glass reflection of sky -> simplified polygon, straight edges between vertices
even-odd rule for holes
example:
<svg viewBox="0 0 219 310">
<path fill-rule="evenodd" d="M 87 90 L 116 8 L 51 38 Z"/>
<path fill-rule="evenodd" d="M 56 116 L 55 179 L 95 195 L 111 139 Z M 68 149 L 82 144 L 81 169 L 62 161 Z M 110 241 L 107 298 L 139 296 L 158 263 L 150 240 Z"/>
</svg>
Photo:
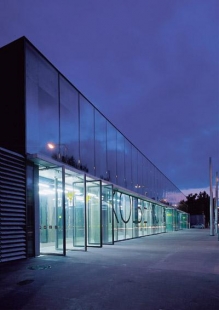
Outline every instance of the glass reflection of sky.
<svg viewBox="0 0 219 310">
<path fill-rule="evenodd" d="M 171 204 L 176 204 L 185 197 L 144 155 L 139 152 L 131 142 L 127 139 L 68 81 L 49 63 L 36 51 L 27 44 L 26 61 L 26 70 L 27 76 L 26 80 L 27 148 L 27 152 L 32 153 L 40 153 L 52 156 L 51 151 L 46 146 L 49 141 L 58 144 L 66 144 L 68 151 L 68 156 L 73 156 L 75 160 L 88 168 L 89 173 L 98 177 L 104 178 L 111 182 L 134 191 L 147 197 L 159 200 L 165 199 Z"/>
</svg>

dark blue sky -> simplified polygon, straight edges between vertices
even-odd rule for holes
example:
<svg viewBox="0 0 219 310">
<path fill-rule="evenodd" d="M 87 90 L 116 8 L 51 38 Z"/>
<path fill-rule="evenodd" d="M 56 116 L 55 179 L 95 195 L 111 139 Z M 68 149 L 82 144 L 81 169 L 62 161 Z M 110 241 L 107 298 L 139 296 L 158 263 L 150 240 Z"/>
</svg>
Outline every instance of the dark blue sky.
<svg viewBox="0 0 219 310">
<path fill-rule="evenodd" d="M 209 186 L 208 162 L 211 155 L 213 164 L 213 177 L 219 169 L 219 0 L 70 0 L 18 0 L 0 0 L 0 47 L 24 35 L 132 142 L 176 185 L 185 193 L 198 191 Z"/>
</svg>

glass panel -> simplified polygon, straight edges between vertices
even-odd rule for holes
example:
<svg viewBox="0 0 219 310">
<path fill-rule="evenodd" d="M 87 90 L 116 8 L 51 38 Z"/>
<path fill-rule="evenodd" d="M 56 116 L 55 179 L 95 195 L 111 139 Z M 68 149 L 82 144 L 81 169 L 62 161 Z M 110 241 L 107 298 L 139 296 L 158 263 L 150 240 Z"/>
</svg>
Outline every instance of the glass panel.
<svg viewBox="0 0 219 310">
<path fill-rule="evenodd" d="M 153 233 L 153 219 L 152 215 L 153 217 L 152 208 L 152 203 L 148 203 L 147 221 L 147 225 L 148 229 L 147 228 L 148 235 L 154 234 Z"/>
<path fill-rule="evenodd" d="M 63 212 L 62 189 L 62 169 L 57 167 L 58 168 L 45 169 L 39 170 L 39 193 L 40 227 L 40 253 L 50 253 L 63 254 Z"/>
<path fill-rule="evenodd" d="M 101 215 L 101 182 L 99 181 L 90 181 L 86 180 L 86 193 L 87 215 L 87 246 L 102 246 L 102 242 L 101 225 L 102 218 Z"/>
<path fill-rule="evenodd" d="M 133 237 L 133 231 L 132 233 L 133 228 L 132 226 L 133 222 L 132 213 L 132 197 L 123 193 L 117 192 L 116 195 L 115 200 L 116 204 L 115 213 L 114 223 L 117 222 L 117 240 L 122 240 L 129 239 Z"/>
<path fill-rule="evenodd" d="M 136 237 L 141 236 L 147 235 L 147 202 L 140 199 L 137 199 L 137 204 L 138 202 L 137 209 L 137 219 L 135 225 L 136 225 L 135 229 L 135 233 L 134 231 Z M 136 209 L 135 207 L 135 211 L 136 213 Z M 134 221 L 133 222 L 134 224 Z"/>
<path fill-rule="evenodd" d="M 132 190 L 134 191 L 137 191 L 138 185 L 138 156 L 136 148 L 132 145 L 132 178 L 133 186 Z"/>
<path fill-rule="evenodd" d="M 125 177 L 125 187 L 132 190 L 133 189 L 132 184 L 132 146 L 130 142 L 126 139 L 125 140 L 125 172 L 124 171 Z"/>
<path fill-rule="evenodd" d="M 126 231 L 125 232 L 125 238 L 128 239 L 133 238 L 133 222 L 132 205 L 132 196 L 126 195 L 122 195 L 124 196 L 123 201 L 123 206 L 125 202 L 125 209 L 124 207 L 125 213 L 125 217 L 123 218 L 123 222 L 125 218 L 126 219 L 125 222 Z"/>
<path fill-rule="evenodd" d="M 187 221 L 188 215 L 185 213 L 181 213 L 181 226 L 182 224 L 181 228 L 184 229 L 188 228 L 187 225 Z"/>
<path fill-rule="evenodd" d="M 142 225 L 143 235 L 147 235 L 151 234 L 149 232 L 149 204 L 147 201 L 143 201 L 142 204 Z"/>
<path fill-rule="evenodd" d="M 113 242 L 113 212 L 112 214 L 113 209 L 112 202 L 113 204 L 112 195 L 112 185 L 102 185 L 102 238 L 103 244 L 112 244 Z"/>
<path fill-rule="evenodd" d="M 167 232 L 169 231 L 173 231 L 173 210 L 171 209 L 166 209 L 166 228 Z"/>
<path fill-rule="evenodd" d="M 157 229 L 156 233 L 161 233 L 162 231 L 163 222 L 163 218 L 162 207 L 158 205 L 156 205 L 156 213 L 157 225 Z"/>
<path fill-rule="evenodd" d="M 94 159 L 94 108 L 84 97 L 80 95 L 80 168 L 85 171 L 88 172 L 93 175 L 95 174 L 94 171 L 95 164 Z"/>
<path fill-rule="evenodd" d="M 47 148 L 47 143 L 51 141 L 58 144 L 59 138 L 59 114 L 58 91 L 58 72 L 35 50 L 27 44 L 26 57 L 26 68 L 27 72 L 26 83 L 26 128 L 27 150 L 28 153 L 32 153 L 41 152 L 48 155 L 52 154 Z"/>
<path fill-rule="evenodd" d="M 125 224 L 127 220 L 125 216 L 126 211 L 124 195 L 121 193 L 117 192 L 117 200 L 116 198 L 117 204 L 117 208 L 116 212 L 118 220 L 118 240 L 125 240 L 126 236 L 125 231 Z"/>
<path fill-rule="evenodd" d="M 84 187 L 84 175 L 73 172 L 66 169 L 65 180 L 66 183 L 65 188 L 65 196 L 66 228 L 66 249 L 69 250 L 81 249 L 82 247 L 85 248 L 85 210 Z"/>
<path fill-rule="evenodd" d="M 116 163 L 116 143 L 117 135 L 115 127 L 113 127 L 108 121 L 107 124 L 107 166 L 108 180 L 115 184 L 117 184 Z"/>
<path fill-rule="evenodd" d="M 27 152 L 32 153 L 38 153 L 40 148 L 39 127 L 39 123 L 40 123 L 39 119 L 38 96 L 38 59 L 39 55 L 27 44 L 26 45 L 26 102 L 26 134 Z"/>
<path fill-rule="evenodd" d="M 166 208 L 164 207 L 162 207 L 162 214 L 163 218 L 162 227 L 162 232 L 166 232 Z"/>
<path fill-rule="evenodd" d="M 153 228 L 152 232 L 153 234 L 157 233 L 157 219 L 158 221 L 157 216 L 157 211 L 156 204 L 152 203 L 152 230 Z"/>
<path fill-rule="evenodd" d="M 117 173 L 117 184 L 118 184 L 123 187 L 124 187 L 125 183 L 124 184 L 125 179 L 124 174 L 124 163 L 125 165 L 124 158 L 124 138 L 122 134 L 118 131 L 117 132 L 117 146 L 116 150 L 117 154 L 116 158 L 117 162 L 116 161 Z"/>
<path fill-rule="evenodd" d="M 60 75 L 60 142 L 62 154 L 63 155 L 67 156 L 66 162 L 72 166 L 78 168 L 79 152 L 79 125 L 78 102 L 78 91 L 67 81 Z"/>
<path fill-rule="evenodd" d="M 154 168 L 152 163 L 149 163 L 149 180 L 148 197 L 150 198 L 154 198 L 154 180 L 153 175 L 154 177 L 154 172 L 153 168 Z"/>
<path fill-rule="evenodd" d="M 96 176 L 101 178 L 102 179 L 109 180 L 109 176 L 107 173 L 107 168 L 106 163 L 107 165 L 106 152 L 106 124 L 107 122 L 105 118 L 96 110 L 95 111 L 95 174 Z"/>
<path fill-rule="evenodd" d="M 142 194 L 146 196 L 148 196 L 148 161 L 144 156 L 143 161 L 142 171 L 143 173 L 142 178 L 143 190 Z"/>
<path fill-rule="evenodd" d="M 137 178 L 137 188 L 136 192 L 137 192 L 143 195 L 144 193 L 143 176 L 143 157 L 141 153 L 139 151 L 138 153 L 138 165 L 137 172 L 138 170 L 137 176 L 138 180 Z"/>
<path fill-rule="evenodd" d="M 177 229 L 177 211 L 173 209 L 173 230 L 176 231 Z"/>
<path fill-rule="evenodd" d="M 119 219 L 119 205 L 120 201 L 118 196 L 118 192 L 115 192 L 114 190 L 113 195 L 113 220 L 114 226 L 113 224 L 114 232 L 114 241 L 118 241 L 119 239 L 119 228 L 120 224 Z"/>
<path fill-rule="evenodd" d="M 132 198 L 133 214 L 133 237 L 138 237 L 139 235 L 139 230 L 142 218 L 141 209 L 141 207 L 140 200 L 135 197 Z"/>
</svg>

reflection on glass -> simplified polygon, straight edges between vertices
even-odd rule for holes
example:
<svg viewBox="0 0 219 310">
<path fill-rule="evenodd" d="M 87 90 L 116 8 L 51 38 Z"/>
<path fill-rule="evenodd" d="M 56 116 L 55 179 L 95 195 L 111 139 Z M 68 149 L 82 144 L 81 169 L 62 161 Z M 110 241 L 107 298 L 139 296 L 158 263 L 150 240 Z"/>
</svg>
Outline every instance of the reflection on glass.
<svg viewBox="0 0 219 310">
<path fill-rule="evenodd" d="M 124 164 L 125 157 L 125 153 L 124 146 L 125 148 L 124 141 L 124 137 L 121 133 L 117 131 L 117 137 L 116 158 L 117 162 L 116 166 L 117 170 L 116 175 L 117 173 L 117 184 L 119 184 L 124 187 L 125 185 L 125 171 L 124 167 L 125 163 Z"/>
<path fill-rule="evenodd" d="M 67 146 L 68 151 L 66 155 L 71 162 L 72 162 L 72 166 L 77 167 L 79 158 L 79 124 L 78 101 L 78 96 L 79 98 L 78 92 L 72 85 L 61 76 L 60 77 L 60 142 Z"/>
<path fill-rule="evenodd" d="M 65 158 L 64 162 L 78 169 L 86 172 L 97 177 L 111 182 L 158 201 L 165 199 L 170 206 L 176 205 L 185 198 L 178 188 L 174 185 L 130 142 L 80 93 L 39 53 L 31 46 L 26 42 L 26 82 L 25 86 L 26 110 L 26 131 L 27 153 L 40 153 L 48 156 L 52 155 L 51 151 L 46 146 L 50 140 L 57 144 L 67 146 L 68 152 L 63 155 Z"/>
<path fill-rule="evenodd" d="M 116 153 L 116 149 L 117 133 L 115 127 L 113 126 L 108 122 L 107 123 L 107 177 L 109 181 L 115 184 L 117 184 L 117 168 Z"/>
<path fill-rule="evenodd" d="M 132 146 L 130 142 L 126 139 L 125 140 L 125 151 L 124 149 L 125 155 L 125 163 L 124 167 L 125 171 L 124 172 L 125 178 L 124 187 L 129 189 L 131 190 L 133 189 L 132 184 Z"/>
<path fill-rule="evenodd" d="M 87 168 L 87 172 L 88 172 L 93 175 L 95 174 L 94 172 L 95 168 L 94 157 L 94 108 L 84 97 L 80 95 L 80 163 L 82 166 Z"/>
<path fill-rule="evenodd" d="M 26 74 L 27 72 L 26 81 L 26 128 L 27 152 L 32 153 L 37 153 L 39 152 L 49 154 L 46 145 L 48 141 L 58 141 L 59 135 L 59 118 L 58 85 L 58 73 L 49 62 L 48 62 L 30 46 L 27 43 L 26 56 Z"/>
<path fill-rule="evenodd" d="M 95 170 L 95 176 L 99 177 L 102 179 L 109 180 L 109 176 L 107 173 L 107 164 L 106 151 L 107 143 L 106 138 L 107 140 L 106 127 L 106 120 L 104 116 L 96 110 L 95 111 L 95 164 L 94 162 Z"/>
</svg>

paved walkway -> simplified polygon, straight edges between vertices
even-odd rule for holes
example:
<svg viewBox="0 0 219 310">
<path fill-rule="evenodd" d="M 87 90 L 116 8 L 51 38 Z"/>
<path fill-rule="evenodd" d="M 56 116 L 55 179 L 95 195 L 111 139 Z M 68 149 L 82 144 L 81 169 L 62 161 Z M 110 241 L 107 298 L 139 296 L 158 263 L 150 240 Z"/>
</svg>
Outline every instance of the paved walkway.
<svg viewBox="0 0 219 310">
<path fill-rule="evenodd" d="M 209 229 L 192 229 L 181 231 L 145 237 L 117 243 L 112 246 L 105 246 L 101 249 L 89 247 L 88 252 L 69 252 L 67 257 L 45 256 L 0 265 L 0 309 L 33 310 L 63 310 L 67 309 L 72 310 L 160 310 L 219 310 L 219 242 L 217 236 L 209 236 Z"/>
</svg>

